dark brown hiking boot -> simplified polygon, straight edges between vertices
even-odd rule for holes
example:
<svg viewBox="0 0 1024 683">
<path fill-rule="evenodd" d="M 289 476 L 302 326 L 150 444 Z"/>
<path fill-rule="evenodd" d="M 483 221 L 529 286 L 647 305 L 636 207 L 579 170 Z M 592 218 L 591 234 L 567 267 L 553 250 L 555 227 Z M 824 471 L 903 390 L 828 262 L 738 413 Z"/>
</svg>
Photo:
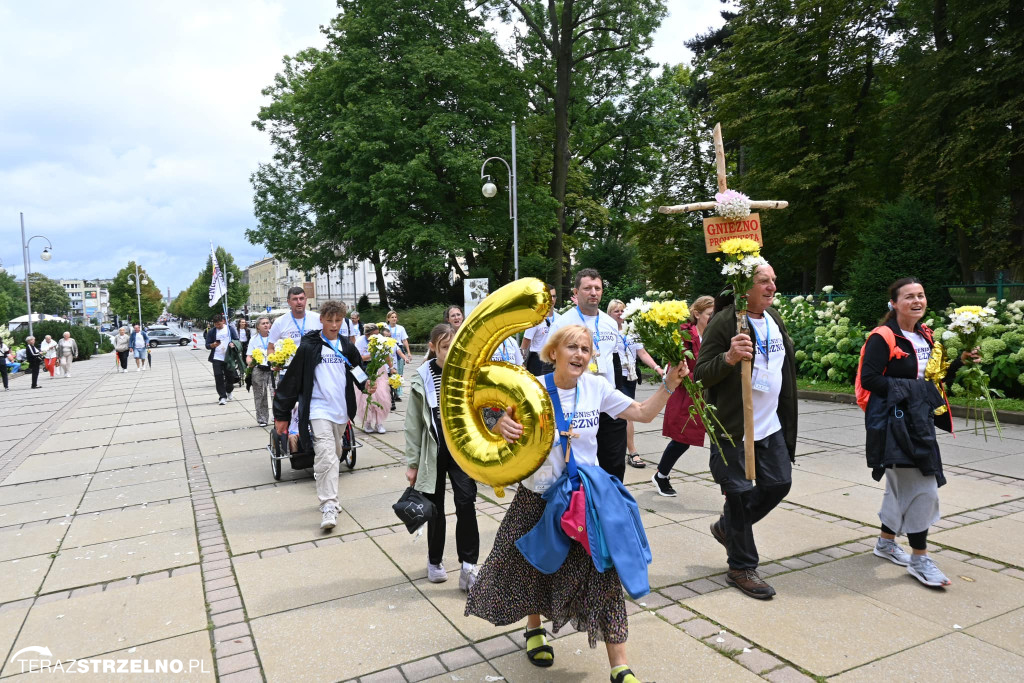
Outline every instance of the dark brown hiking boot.
<svg viewBox="0 0 1024 683">
<path fill-rule="evenodd" d="M 721 518 L 710 525 L 710 530 L 712 535 L 722 546 L 727 547 L 727 535 L 725 530 L 721 523 L 722 522 Z"/>
<path fill-rule="evenodd" d="M 772 598 L 775 594 L 775 590 L 769 585 L 762 580 L 756 570 L 750 569 L 743 570 L 729 570 L 726 575 L 727 583 L 738 588 L 743 593 L 753 598 L 764 600 Z"/>
</svg>

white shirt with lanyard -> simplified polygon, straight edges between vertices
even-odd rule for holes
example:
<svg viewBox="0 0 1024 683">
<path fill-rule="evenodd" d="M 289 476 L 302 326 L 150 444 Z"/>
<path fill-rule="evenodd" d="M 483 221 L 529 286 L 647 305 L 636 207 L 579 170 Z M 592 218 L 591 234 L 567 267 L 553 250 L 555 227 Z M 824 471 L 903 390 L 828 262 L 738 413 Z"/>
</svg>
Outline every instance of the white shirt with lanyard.
<svg viewBox="0 0 1024 683">
<path fill-rule="evenodd" d="M 318 314 L 307 311 L 302 318 L 296 319 L 292 313 L 278 317 L 274 322 L 269 333 L 269 343 L 276 346 L 282 338 L 289 337 L 298 345 L 305 332 L 323 329 Z"/>
<path fill-rule="evenodd" d="M 365 373 L 359 368 L 353 368 L 350 361 L 342 352 L 340 339 L 332 342 L 321 334 L 321 339 L 330 349 L 320 346 L 321 358 L 314 371 L 314 382 L 310 403 L 310 419 L 322 419 L 329 420 L 337 424 L 345 424 L 350 420 L 347 412 L 346 393 L 347 373 L 350 368 L 356 381 L 364 381 Z"/>
<path fill-rule="evenodd" d="M 777 414 L 779 396 L 782 386 L 782 370 L 785 359 L 785 350 L 781 331 L 768 314 L 764 313 L 761 319 L 748 318 L 755 348 L 752 370 L 753 403 L 754 415 L 754 441 L 764 439 L 782 428 Z"/>
<path fill-rule="evenodd" d="M 505 339 L 492 356 L 492 361 L 502 361 L 518 365 L 522 365 L 522 357 L 520 349 L 516 346 L 514 337 L 510 337 Z"/>
<path fill-rule="evenodd" d="M 623 354 L 622 355 L 623 361 L 622 374 L 628 381 L 633 381 L 638 378 L 637 371 L 637 351 L 644 348 L 643 344 L 637 336 L 633 334 L 619 334 L 622 341 Z"/>
</svg>

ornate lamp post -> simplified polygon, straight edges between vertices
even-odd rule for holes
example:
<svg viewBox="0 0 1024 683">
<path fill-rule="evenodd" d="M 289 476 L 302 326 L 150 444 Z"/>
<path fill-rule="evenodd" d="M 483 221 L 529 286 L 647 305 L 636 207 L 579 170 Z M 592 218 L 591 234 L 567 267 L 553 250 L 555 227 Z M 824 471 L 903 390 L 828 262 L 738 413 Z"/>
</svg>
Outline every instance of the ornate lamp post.
<svg viewBox="0 0 1024 683">
<path fill-rule="evenodd" d="M 29 336 L 34 336 L 32 321 L 32 310 L 29 279 L 30 266 L 29 259 L 29 244 L 34 239 L 44 239 L 47 243 L 40 256 L 43 261 L 49 261 L 52 257 L 52 245 L 47 237 L 40 235 L 36 235 L 26 240 L 25 236 L 24 217 L 23 213 L 20 213 L 21 231 L 23 258 L 23 263 L 25 271 L 25 286 L 28 314 L 29 332 Z"/>
<path fill-rule="evenodd" d="M 137 295 L 138 313 L 138 323 L 140 326 L 143 324 L 141 310 L 141 294 L 140 285 L 148 285 L 149 283 L 148 279 L 144 277 L 140 278 L 138 265 L 136 262 L 135 267 L 135 274 L 128 277 L 129 282 L 135 285 Z"/>
<path fill-rule="evenodd" d="M 513 222 L 514 256 L 514 263 L 515 279 L 519 279 L 518 219 L 516 159 L 516 125 L 513 120 L 511 127 L 512 161 L 511 165 L 501 157 L 491 157 L 485 160 L 481 168 L 481 179 L 486 181 L 482 187 L 482 194 L 487 198 L 493 198 L 497 193 L 497 187 L 484 172 L 487 162 L 494 160 L 501 161 L 506 167 L 508 171 L 511 189 L 509 199 L 510 218 Z"/>
</svg>

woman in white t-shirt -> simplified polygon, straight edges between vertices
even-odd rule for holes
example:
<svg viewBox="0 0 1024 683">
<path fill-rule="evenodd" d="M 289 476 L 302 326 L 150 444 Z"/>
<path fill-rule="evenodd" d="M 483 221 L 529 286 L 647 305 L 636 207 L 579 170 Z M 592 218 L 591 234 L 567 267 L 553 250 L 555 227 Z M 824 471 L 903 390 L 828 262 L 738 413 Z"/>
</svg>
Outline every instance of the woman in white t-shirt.
<svg viewBox="0 0 1024 683">
<path fill-rule="evenodd" d="M 49 374 L 52 379 L 55 375 L 55 370 L 58 364 L 57 351 L 58 343 L 52 339 L 51 335 L 45 335 L 43 342 L 40 343 L 39 349 L 44 358 L 44 365 Z"/>
<path fill-rule="evenodd" d="M 514 543 L 534 527 L 544 514 L 545 502 L 541 494 L 554 484 L 566 467 L 559 438 L 556 434 L 550 454 L 538 470 L 522 481 L 499 528 L 492 549 L 467 600 L 466 615 L 476 615 L 496 625 L 508 625 L 526 617 L 527 657 L 534 666 L 550 667 L 555 655 L 540 624 L 542 616 L 551 620 L 556 634 L 567 622 L 587 631 L 590 646 L 594 648 L 599 638 L 605 641 L 611 667 L 611 680 L 617 683 L 638 683 L 626 661 L 627 617 L 620 578 L 614 568 L 599 574 L 583 546 L 574 541 L 565 562 L 553 575 L 543 575 L 523 557 Z M 659 389 L 641 405 L 615 389 L 604 378 L 587 372 L 592 353 L 592 331 L 578 325 L 566 325 L 551 335 L 541 353 L 541 359 L 554 365 L 554 381 L 562 408 L 574 434 L 571 450 L 577 464 L 597 466 L 597 433 L 600 413 L 643 422 L 652 422 L 664 407 L 669 396 L 688 372 L 684 362 L 669 372 Z M 497 430 L 509 443 L 518 440 L 523 434 L 522 426 L 506 414 L 497 423 Z"/>
<path fill-rule="evenodd" d="M 404 371 L 405 363 L 411 361 L 411 353 L 408 340 L 409 338 L 406 330 L 403 326 L 398 324 L 398 315 L 396 311 L 390 310 L 387 315 L 386 321 L 390 336 L 396 340 L 395 356 L 395 364 L 397 373 L 404 376 Z M 402 393 L 402 387 L 395 389 L 395 401 L 401 401 Z"/>
</svg>

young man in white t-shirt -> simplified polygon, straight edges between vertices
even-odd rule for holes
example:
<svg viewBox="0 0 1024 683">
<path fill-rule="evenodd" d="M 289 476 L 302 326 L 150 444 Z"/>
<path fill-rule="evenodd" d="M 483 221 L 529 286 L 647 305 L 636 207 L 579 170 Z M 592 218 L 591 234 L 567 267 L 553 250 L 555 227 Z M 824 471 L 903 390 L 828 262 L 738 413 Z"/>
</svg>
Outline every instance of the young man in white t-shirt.
<svg viewBox="0 0 1024 683">
<path fill-rule="evenodd" d="M 305 333 L 322 329 L 320 318 L 317 313 L 306 310 L 307 301 L 304 288 L 296 286 L 288 289 L 288 297 L 289 313 L 278 317 L 272 325 L 268 338 L 269 343 L 268 348 L 270 354 L 275 352 L 275 343 L 286 337 L 292 338 L 297 347 Z"/>
<path fill-rule="evenodd" d="M 602 377 L 614 390 L 616 386 L 615 354 L 622 351 L 622 342 L 616 321 L 600 309 L 600 303 L 603 293 L 603 282 L 598 270 L 587 268 L 576 273 L 574 291 L 578 304 L 556 318 L 548 332 L 549 337 L 564 326 L 573 324 L 585 326 L 591 333 L 595 350 L 586 372 Z M 601 413 L 597 442 L 599 465 L 622 482 L 624 478 L 627 428 L 626 420 L 612 417 L 606 413 Z"/>
<path fill-rule="evenodd" d="M 276 432 L 280 435 L 288 435 L 293 409 L 298 403 L 303 413 L 299 417 L 299 434 L 301 450 L 314 450 L 314 474 L 322 518 L 320 529 L 328 531 L 335 527 L 340 506 L 338 498 L 338 479 L 346 429 L 356 409 L 355 389 L 365 384 L 366 376 L 359 366 L 359 355 L 346 336 L 338 333 L 345 320 L 345 303 L 328 300 L 321 309 L 323 325 L 322 330 L 308 332 L 300 344 L 287 373 L 278 386 L 273 405 Z"/>
<path fill-rule="evenodd" d="M 228 390 L 225 375 L 225 369 L 226 353 L 231 341 L 237 339 L 237 334 L 234 328 L 227 324 L 222 314 L 218 314 L 213 317 L 213 327 L 206 333 L 205 346 L 211 351 L 208 360 L 212 363 L 216 387 L 220 405 L 225 405 L 228 400 L 233 400 L 232 393 Z"/>
</svg>

